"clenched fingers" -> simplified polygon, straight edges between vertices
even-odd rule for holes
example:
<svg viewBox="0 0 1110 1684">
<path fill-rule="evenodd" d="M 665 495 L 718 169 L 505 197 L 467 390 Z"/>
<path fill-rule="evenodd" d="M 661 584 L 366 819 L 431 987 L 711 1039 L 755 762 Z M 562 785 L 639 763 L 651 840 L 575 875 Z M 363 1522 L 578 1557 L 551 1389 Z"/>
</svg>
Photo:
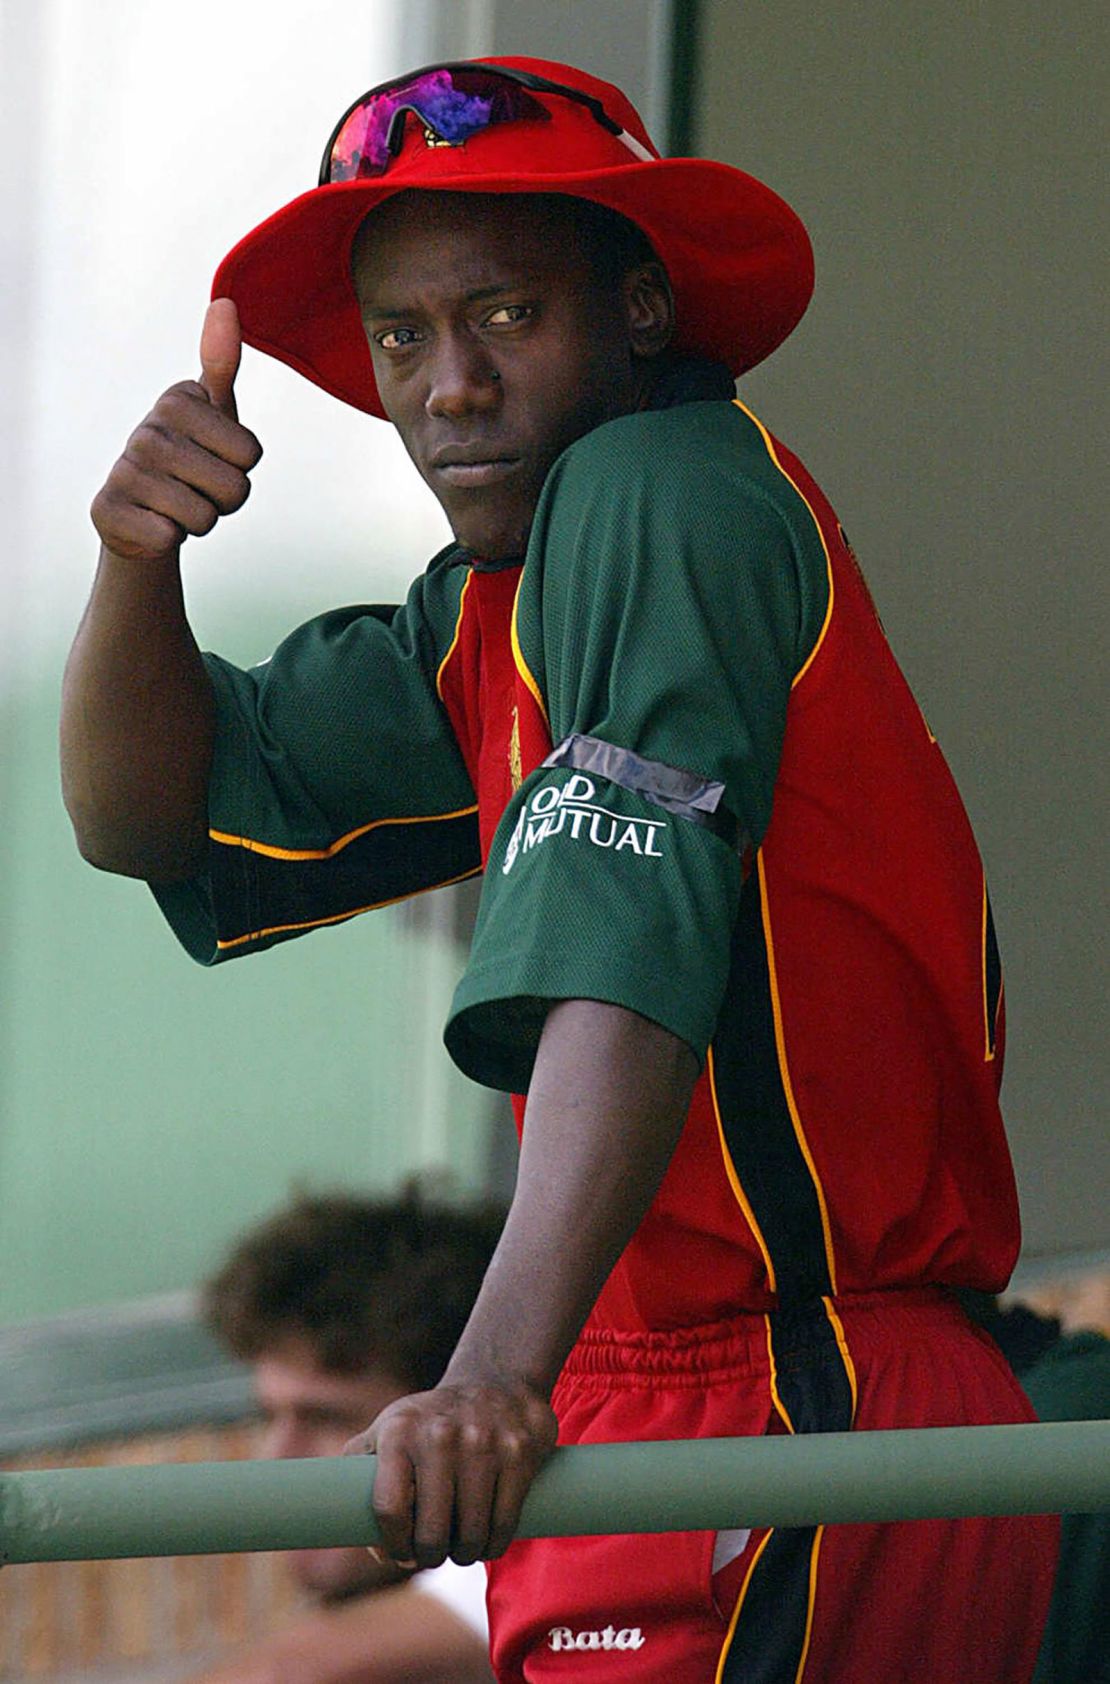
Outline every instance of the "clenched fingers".
<svg viewBox="0 0 1110 1684">
<path fill-rule="evenodd" d="M 262 447 L 253 433 L 214 404 L 202 382 L 184 381 L 170 387 L 159 399 L 146 421 L 162 427 L 171 435 L 178 434 L 195 442 L 214 455 L 248 472 L 262 456 Z"/>
<path fill-rule="evenodd" d="M 526 1491 L 556 1442 L 556 1421 L 547 1402 L 526 1386 L 444 1387 L 403 1399 L 383 1411 L 371 1428 L 348 1446 L 350 1452 L 374 1452 L 378 1459 L 373 1498 L 383 1548 L 394 1561 L 428 1567 L 440 1564 L 448 1555 L 464 1564 L 501 1555 L 514 1537 Z"/>
<path fill-rule="evenodd" d="M 256 436 L 213 405 L 205 388 L 199 382 L 183 382 L 167 391 L 132 435 L 92 507 L 92 519 L 106 548 L 129 559 L 157 559 L 177 549 L 186 535 L 202 535 L 211 530 L 219 518 L 240 508 L 251 491 L 248 474 L 263 454 Z"/>
<path fill-rule="evenodd" d="M 187 435 L 173 432 L 163 425 L 147 420 L 129 439 L 122 460 L 141 473 L 164 477 L 178 481 L 202 496 L 213 505 L 218 514 L 228 514 L 239 508 L 249 495 L 250 483 L 246 473 L 239 465 L 203 446 Z"/>
</svg>

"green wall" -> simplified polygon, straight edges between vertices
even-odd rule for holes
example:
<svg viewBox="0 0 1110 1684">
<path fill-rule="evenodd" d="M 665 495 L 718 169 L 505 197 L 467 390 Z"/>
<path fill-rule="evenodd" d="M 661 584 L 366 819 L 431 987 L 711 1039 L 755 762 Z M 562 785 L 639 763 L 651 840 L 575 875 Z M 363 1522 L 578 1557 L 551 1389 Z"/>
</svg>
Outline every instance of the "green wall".
<svg viewBox="0 0 1110 1684">
<path fill-rule="evenodd" d="M 20 694 L 10 711 L 5 752 L 6 818 L 0 1023 L 0 1323 L 190 1286 L 240 1226 L 284 1197 L 293 1181 L 389 1188 L 418 1167 L 449 1166 L 463 1188 L 483 1183 L 489 1150 L 490 1097 L 454 1072 L 437 1040 L 460 956 L 450 935 L 390 909 L 243 961 L 205 971 L 178 949 L 144 885 L 96 872 L 78 857 L 58 792 L 56 747 L 57 683 Z"/>
</svg>

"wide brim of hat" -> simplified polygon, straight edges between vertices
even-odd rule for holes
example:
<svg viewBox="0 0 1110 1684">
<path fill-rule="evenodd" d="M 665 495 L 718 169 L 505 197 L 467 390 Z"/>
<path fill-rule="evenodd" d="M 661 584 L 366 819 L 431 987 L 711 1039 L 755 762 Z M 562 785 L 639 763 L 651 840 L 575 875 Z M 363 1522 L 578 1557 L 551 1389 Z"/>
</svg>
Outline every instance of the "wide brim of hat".
<svg viewBox="0 0 1110 1684">
<path fill-rule="evenodd" d="M 439 176 L 428 192 L 559 193 L 594 201 L 623 215 L 645 231 L 669 273 L 676 303 L 676 350 L 724 363 L 737 377 L 775 351 L 800 320 L 813 290 L 813 256 L 806 229 L 790 206 L 762 182 L 734 167 L 710 160 L 676 158 L 541 178 L 464 174 Z M 377 206 L 412 184 L 385 177 L 330 185 L 304 193 L 254 229 L 222 261 L 214 279 L 212 297 L 231 297 L 237 304 L 245 342 L 282 361 L 341 400 L 385 419 L 350 274 L 351 247 L 360 223 Z"/>
</svg>

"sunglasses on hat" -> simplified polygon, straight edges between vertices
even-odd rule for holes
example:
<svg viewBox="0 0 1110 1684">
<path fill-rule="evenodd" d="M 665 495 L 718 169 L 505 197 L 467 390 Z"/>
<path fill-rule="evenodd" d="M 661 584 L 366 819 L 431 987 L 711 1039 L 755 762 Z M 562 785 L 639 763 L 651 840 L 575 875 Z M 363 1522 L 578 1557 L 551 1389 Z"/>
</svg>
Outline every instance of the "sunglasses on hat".
<svg viewBox="0 0 1110 1684">
<path fill-rule="evenodd" d="M 402 150 L 406 118 L 411 113 L 423 126 L 428 146 L 457 147 L 488 128 L 509 123 L 551 121 L 551 114 L 533 94 L 562 96 L 587 109 L 596 121 L 642 161 L 654 161 L 654 156 L 606 112 L 601 101 L 579 90 L 520 69 L 469 62 L 429 66 L 373 88 L 356 100 L 341 117 L 326 146 L 319 174 L 319 185 L 384 176 Z"/>
</svg>

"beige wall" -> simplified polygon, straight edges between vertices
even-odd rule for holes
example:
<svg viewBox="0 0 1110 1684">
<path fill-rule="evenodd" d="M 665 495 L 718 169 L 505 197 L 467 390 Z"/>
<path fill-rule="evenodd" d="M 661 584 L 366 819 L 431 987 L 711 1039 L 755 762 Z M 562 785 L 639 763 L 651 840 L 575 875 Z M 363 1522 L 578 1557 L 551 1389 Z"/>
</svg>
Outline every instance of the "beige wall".
<svg viewBox="0 0 1110 1684">
<path fill-rule="evenodd" d="M 280 1554 L 259 1553 L 111 1561 L 39 1563 L 10 1566 L 0 1575 L 0 1681 L 46 1681 L 57 1684 L 156 1684 L 189 1675 L 273 1631 L 300 1607 L 296 1590 Z M 60 1466 L 117 1467 L 155 1463 L 238 1460 L 255 1453 L 250 1426 L 199 1426 L 184 1431 L 31 1456 L 2 1464 L 7 1471 Z"/>
<path fill-rule="evenodd" d="M 1021 0 L 898 4 L 706 1 L 698 148 L 766 179 L 803 214 L 817 253 L 816 300 L 794 339 L 741 388 L 763 419 L 801 453 L 834 502 L 866 569 L 893 642 L 956 772 L 986 857 L 1007 976 L 1010 1039 L 1005 1098 L 1032 1254 L 1106 1246 L 1104 939 L 1098 921 L 1105 796 L 1096 653 L 1105 636 L 1101 478 L 1106 383 L 1094 266 L 1106 235 L 1093 141 L 1099 111 L 1095 82 L 1105 57 L 1104 7 L 1078 0 L 1047 8 Z"/>
</svg>

